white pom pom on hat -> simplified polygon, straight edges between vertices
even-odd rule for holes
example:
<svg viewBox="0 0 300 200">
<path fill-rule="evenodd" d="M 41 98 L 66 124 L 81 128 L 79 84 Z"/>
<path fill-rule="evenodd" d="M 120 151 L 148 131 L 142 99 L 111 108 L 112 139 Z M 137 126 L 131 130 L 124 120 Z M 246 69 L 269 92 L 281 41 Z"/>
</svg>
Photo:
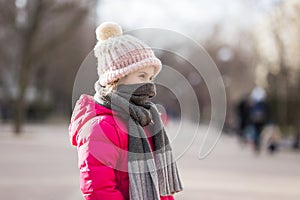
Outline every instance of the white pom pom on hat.
<svg viewBox="0 0 300 200">
<path fill-rule="evenodd" d="M 109 38 L 118 36 L 123 34 L 123 32 L 121 26 L 118 24 L 117 23 L 108 21 L 109 22 L 105 22 L 98 26 L 96 30 L 96 37 L 99 42 L 109 39 Z"/>
</svg>

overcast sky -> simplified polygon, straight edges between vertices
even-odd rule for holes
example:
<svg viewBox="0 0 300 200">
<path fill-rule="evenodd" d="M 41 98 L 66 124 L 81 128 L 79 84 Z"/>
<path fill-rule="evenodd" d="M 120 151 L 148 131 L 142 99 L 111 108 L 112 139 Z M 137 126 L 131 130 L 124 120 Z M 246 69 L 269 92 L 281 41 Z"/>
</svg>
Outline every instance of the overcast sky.
<svg viewBox="0 0 300 200">
<path fill-rule="evenodd" d="M 131 29 L 147 27 L 164 28 L 173 30 L 194 37 L 196 32 L 197 32 L 201 29 L 204 35 L 206 30 L 209 31 L 212 25 L 220 22 L 228 25 L 228 31 L 232 31 L 230 28 L 236 29 L 236 27 L 240 27 L 244 28 L 251 27 L 261 15 L 264 12 L 269 8 L 271 4 L 280 0 L 150 0 L 152 1 L 144 0 L 101 0 L 98 8 L 99 22 L 106 21 L 115 21 L 119 23 L 124 27 Z M 197 25 L 197 29 L 193 28 Z"/>
</svg>

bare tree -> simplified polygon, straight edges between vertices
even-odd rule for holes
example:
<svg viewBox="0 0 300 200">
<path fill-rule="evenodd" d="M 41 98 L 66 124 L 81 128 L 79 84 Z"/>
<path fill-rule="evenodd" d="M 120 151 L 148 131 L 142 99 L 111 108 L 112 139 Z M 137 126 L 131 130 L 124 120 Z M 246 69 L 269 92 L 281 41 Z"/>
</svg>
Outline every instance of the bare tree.
<svg viewBox="0 0 300 200">
<path fill-rule="evenodd" d="M 62 1 L 40 0 L 32 0 L 24 4 L 25 1 L 9 1 L 1 2 L 0 7 L 0 20 L 1 26 L 5 27 L 13 32 L 17 37 L 18 45 L 14 47 L 18 50 L 17 57 L 18 62 L 17 65 L 17 94 L 15 100 L 15 110 L 14 121 L 15 133 L 18 134 L 21 132 L 21 128 L 24 121 L 25 109 L 25 98 L 26 90 L 32 77 L 32 70 L 42 61 L 45 56 L 56 48 L 61 43 L 71 38 L 70 35 L 72 35 L 80 28 L 80 24 L 85 20 L 96 1 L 88 1 L 91 3 L 80 3 L 83 1 Z"/>
<path fill-rule="evenodd" d="M 263 47 L 258 48 L 258 54 L 259 62 L 265 69 L 268 73 L 267 77 L 268 83 L 268 90 L 273 102 L 273 112 L 276 122 L 285 128 L 292 126 L 295 130 L 296 134 L 298 134 L 298 142 L 294 142 L 299 144 L 299 136 L 300 132 L 299 119 L 299 108 L 300 103 L 299 90 L 300 80 L 299 82 L 300 72 L 300 60 L 298 55 L 300 50 L 299 41 L 300 43 L 300 36 L 299 38 L 300 28 L 299 22 L 300 16 L 300 5 L 298 1 L 279 1 L 268 14 L 265 19 L 266 21 L 265 26 L 269 27 L 268 35 L 262 39 L 258 39 L 257 46 L 261 45 L 265 41 L 269 41 L 269 45 L 271 44 L 275 48 Z M 266 52 L 268 53 L 273 52 L 273 56 L 267 56 Z"/>
</svg>

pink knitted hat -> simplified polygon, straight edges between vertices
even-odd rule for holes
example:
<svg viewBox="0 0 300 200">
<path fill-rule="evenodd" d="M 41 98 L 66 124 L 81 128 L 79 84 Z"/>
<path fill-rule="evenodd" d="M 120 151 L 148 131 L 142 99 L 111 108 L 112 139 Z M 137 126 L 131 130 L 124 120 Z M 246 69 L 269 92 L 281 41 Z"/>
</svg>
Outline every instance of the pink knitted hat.
<svg viewBox="0 0 300 200">
<path fill-rule="evenodd" d="M 99 77 L 99 83 L 104 86 L 121 78 L 130 73 L 140 69 L 144 67 L 151 66 L 155 67 L 155 71 L 154 78 L 160 71 L 162 66 L 161 61 L 157 58 L 152 50 L 148 45 L 136 38 L 132 36 L 123 34 L 122 29 L 117 23 L 111 22 L 105 22 L 97 27 L 96 32 L 96 37 L 98 41 L 94 49 L 94 54 L 97 59 L 97 70 Z"/>
</svg>

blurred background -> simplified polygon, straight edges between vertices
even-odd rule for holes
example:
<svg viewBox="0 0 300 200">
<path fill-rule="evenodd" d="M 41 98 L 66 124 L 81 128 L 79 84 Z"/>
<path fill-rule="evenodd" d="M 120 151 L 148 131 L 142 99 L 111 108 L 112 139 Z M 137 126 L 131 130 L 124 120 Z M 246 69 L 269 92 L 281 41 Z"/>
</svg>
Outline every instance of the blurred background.
<svg viewBox="0 0 300 200">
<path fill-rule="evenodd" d="M 212 154 L 204 160 L 198 160 L 196 154 L 200 140 L 178 160 L 185 182 L 185 191 L 178 195 L 178 199 L 232 200 L 237 199 L 300 199 L 300 192 L 297 188 L 300 183 L 300 91 L 300 0 L 190 0 L 184 1 L 158 0 L 150 1 L 132 0 L 124 1 L 92 0 L 88 1 L 74 0 L 7 0 L 0 2 L 0 164 L 0 199 L 82 199 L 79 189 L 76 149 L 72 148 L 68 138 L 68 125 L 72 112 L 72 93 L 77 71 L 85 58 L 92 50 L 96 43 L 95 28 L 104 21 L 115 21 L 123 27 L 124 32 L 140 28 L 160 28 L 175 31 L 194 40 L 206 50 L 216 64 L 222 76 L 226 90 L 227 112 L 222 136 Z M 202 78 L 189 63 L 176 60 L 166 52 L 160 52 L 158 56 L 162 61 L 180 72 L 192 86 L 198 99 L 202 120 L 200 126 L 204 127 L 211 118 L 211 102 L 207 87 Z M 157 99 L 167 111 L 169 131 L 174 131 L 181 114 L 177 99 L 170 93 L 164 92 L 165 88 L 159 88 L 161 94 Z M 192 131 L 200 123 L 191 116 L 186 122 Z M 167 48 L 184 48 L 185 43 L 179 44 L 165 44 Z M 191 58 L 199 56 L 191 49 L 186 49 Z M 191 114 L 194 108 L 190 105 Z"/>
</svg>

